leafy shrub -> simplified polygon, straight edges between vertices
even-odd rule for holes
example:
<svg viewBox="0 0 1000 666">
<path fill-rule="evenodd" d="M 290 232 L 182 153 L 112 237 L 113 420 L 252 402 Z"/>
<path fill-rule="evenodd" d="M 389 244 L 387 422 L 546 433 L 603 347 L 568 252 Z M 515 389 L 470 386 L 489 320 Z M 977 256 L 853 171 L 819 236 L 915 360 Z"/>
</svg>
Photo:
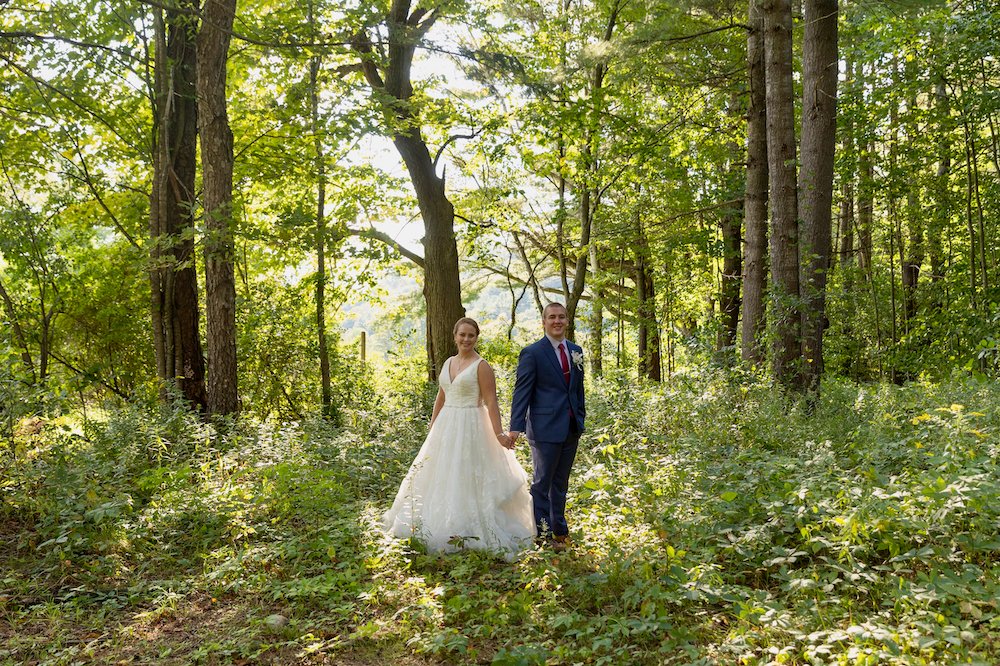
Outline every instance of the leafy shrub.
<svg viewBox="0 0 1000 666">
<path fill-rule="evenodd" d="M 680 372 L 661 385 L 638 383 L 623 370 L 589 378 L 588 425 L 575 468 L 569 508 L 576 545 L 568 554 L 533 548 L 512 564 L 475 550 L 444 557 L 423 553 L 417 544 L 385 538 L 376 525 L 425 435 L 432 392 L 419 363 L 403 363 L 368 376 L 374 399 L 338 427 L 325 419 L 263 424 L 244 417 L 221 432 L 179 410 L 135 406 L 51 422 L 29 455 L 4 461 L 0 548 L 5 575 L 0 607 L 15 630 L 0 643 L 5 658 L 23 662 L 74 658 L 107 661 L 130 654 L 152 662 L 163 652 L 185 660 L 263 659 L 287 664 L 321 654 L 367 663 L 426 659 L 456 663 L 859 664 L 994 663 L 1000 655 L 993 637 L 998 627 L 1000 490 L 997 471 L 1000 390 L 995 383 L 964 377 L 940 384 L 860 385 L 830 380 L 819 400 L 804 404 L 751 373 L 710 369 Z M 152 643 L 116 642 L 149 626 L 184 626 L 198 640 L 179 641 L 166 632 Z M 104 637 L 76 644 L 52 641 L 26 630 L 45 619 L 72 635 Z M 509 390 L 511 359 L 497 353 L 501 390 Z M 281 629 L 273 629 L 272 616 L 288 619 Z M 516 452 L 528 467 L 526 446 Z"/>
</svg>

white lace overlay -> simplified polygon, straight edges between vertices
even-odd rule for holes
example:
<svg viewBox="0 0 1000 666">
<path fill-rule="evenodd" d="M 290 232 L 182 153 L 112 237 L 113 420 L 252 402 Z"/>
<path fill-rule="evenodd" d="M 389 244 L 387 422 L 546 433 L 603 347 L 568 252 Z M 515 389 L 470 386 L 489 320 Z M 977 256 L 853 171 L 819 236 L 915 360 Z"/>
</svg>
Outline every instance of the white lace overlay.
<svg viewBox="0 0 1000 666">
<path fill-rule="evenodd" d="M 441 372 L 439 382 L 445 393 L 445 403 L 400 487 L 392 507 L 383 517 L 384 528 L 391 535 L 400 538 L 416 537 L 425 544 L 429 552 L 449 552 L 464 548 L 497 550 L 511 555 L 529 544 L 535 532 L 527 474 L 511 451 L 500 445 L 492 431 L 486 408 L 481 402 L 477 368 L 481 359 L 473 363 L 450 382 L 451 359 L 447 359 Z"/>
</svg>

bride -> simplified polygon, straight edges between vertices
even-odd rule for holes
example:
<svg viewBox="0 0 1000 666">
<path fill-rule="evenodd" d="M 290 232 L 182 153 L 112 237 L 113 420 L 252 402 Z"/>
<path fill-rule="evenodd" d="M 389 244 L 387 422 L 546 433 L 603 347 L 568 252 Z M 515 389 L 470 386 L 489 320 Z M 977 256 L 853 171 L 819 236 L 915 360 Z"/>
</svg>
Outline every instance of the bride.
<svg viewBox="0 0 1000 666">
<path fill-rule="evenodd" d="M 456 323 L 453 331 L 458 353 L 445 361 L 439 377 L 439 388 L 427 437 L 400 486 L 392 507 L 383 517 L 384 528 L 390 535 L 400 538 L 414 537 L 423 542 L 429 552 L 450 552 L 463 548 L 499 551 L 509 557 L 531 544 L 535 529 L 526 473 L 513 454 L 513 442 L 502 430 L 493 369 L 474 351 L 480 329 L 474 319 L 462 318 Z"/>
</svg>

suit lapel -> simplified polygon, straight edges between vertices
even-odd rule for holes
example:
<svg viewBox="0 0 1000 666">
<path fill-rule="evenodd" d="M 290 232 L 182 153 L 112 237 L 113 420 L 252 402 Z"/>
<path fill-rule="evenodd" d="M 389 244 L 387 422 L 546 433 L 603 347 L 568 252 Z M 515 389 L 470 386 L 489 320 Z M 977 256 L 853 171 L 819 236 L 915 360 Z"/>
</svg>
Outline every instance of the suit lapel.
<svg viewBox="0 0 1000 666">
<path fill-rule="evenodd" d="M 544 345 L 543 353 L 548 357 L 559 376 L 561 381 L 563 378 L 563 369 L 557 353 L 551 342 L 546 336 L 538 343 Z M 572 360 L 572 349 L 570 341 L 564 340 L 570 372 L 570 379 L 569 383 L 563 382 L 567 387 L 572 384 L 576 372 Z"/>
<path fill-rule="evenodd" d="M 552 364 L 554 369 L 562 376 L 562 368 L 556 352 L 547 336 L 542 339 L 539 343 L 543 346 L 543 353 L 549 360 Z"/>
</svg>

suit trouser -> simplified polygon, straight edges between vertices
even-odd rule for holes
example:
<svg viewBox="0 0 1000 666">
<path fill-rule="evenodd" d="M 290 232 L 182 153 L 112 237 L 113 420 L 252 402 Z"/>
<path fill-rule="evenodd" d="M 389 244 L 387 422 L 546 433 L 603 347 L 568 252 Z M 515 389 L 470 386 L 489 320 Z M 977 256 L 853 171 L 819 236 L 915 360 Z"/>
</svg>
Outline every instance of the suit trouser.
<svg viewBox="0 0 1000 666">
<path fill-rule="evenodd" d="M 553 442 L 531 441 L 531 448 L 534 474 L 530 490 L 533 502 L 534 517 L 539 536 L 551 531 L 556 536 L 566 535 L 569 531 L 565 515 L 565 508 L 568 490 L 570 472 L 577 452 L 580 436 L 580 432 L 571 432 L 566 442 Z"/>
</svg>

